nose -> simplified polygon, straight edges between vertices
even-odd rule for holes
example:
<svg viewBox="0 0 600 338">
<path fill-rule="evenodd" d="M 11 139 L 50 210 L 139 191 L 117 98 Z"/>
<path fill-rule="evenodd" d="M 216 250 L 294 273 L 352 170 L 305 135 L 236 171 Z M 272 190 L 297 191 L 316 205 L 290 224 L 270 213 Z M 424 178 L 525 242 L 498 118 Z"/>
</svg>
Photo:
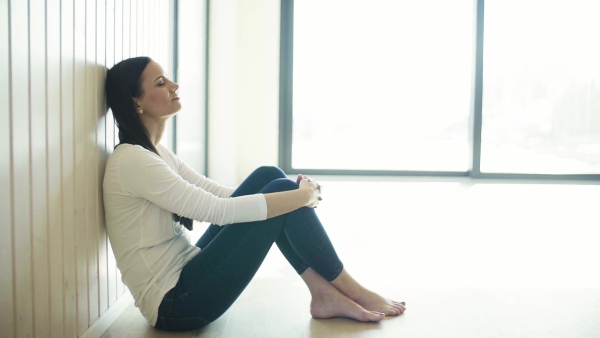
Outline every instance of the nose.
<svg viewBox="0 0 600 338">
<path fill-rule="evenodd" d="M 179 85 L 177 83 L 173 82 L 171 90 L 171 92 L 176 93 L 179 87 Z"/>
</svg>

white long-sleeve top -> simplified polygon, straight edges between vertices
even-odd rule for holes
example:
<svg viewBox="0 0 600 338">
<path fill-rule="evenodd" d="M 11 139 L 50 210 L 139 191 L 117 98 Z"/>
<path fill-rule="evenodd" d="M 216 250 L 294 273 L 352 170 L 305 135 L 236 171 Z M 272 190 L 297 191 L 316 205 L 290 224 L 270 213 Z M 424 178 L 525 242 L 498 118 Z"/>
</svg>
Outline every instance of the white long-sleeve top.
<svg viewBox="0 0 600 338">
<path fill-rule="evenodd" d="M 123 282 L 133 295 L 137 307 L 152 326 L 156 324 L 159 306 L 165 294 L 177 284 L 182 267 L 201 251 L 190 240 L 188 230 L 172 218 L 173 213 L 199 221 L 204 221 L 221 225 L 267 219 L 267 207 L 265 197 L 261 194 L 230 198 L 233 188 L 223 186 L 194 171 L 173 153 L 162 145 L 157 147 L 160 156 L 137 145 L 123 144 L 117 147 L 107 162 L 103 185 L 105 220 L 109 238 Z"/>
</svg>

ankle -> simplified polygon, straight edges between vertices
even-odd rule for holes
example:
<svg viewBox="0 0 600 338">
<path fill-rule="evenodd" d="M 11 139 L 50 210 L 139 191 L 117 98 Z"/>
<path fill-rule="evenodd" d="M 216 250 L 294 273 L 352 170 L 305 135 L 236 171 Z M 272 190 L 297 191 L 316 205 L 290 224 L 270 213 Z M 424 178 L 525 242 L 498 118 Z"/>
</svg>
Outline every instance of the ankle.
<svg viewBox="0 0 600 338">
<path fill-rule="evenodd" d="M 365 294 L 367 290 L 346 273 L 341 275 L 331 283 L 334 287 L 347 297 L 355 301 L 360 298 Z"/>
</svg>

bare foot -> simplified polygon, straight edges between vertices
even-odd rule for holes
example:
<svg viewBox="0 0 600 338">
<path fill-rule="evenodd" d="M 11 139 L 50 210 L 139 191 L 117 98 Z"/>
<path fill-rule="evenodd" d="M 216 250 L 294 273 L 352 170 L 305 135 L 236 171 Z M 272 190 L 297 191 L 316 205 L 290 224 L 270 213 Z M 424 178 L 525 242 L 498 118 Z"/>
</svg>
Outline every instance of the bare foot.
<svg viewBox="0 0 600 338">
<path fill-rule="evenodd" d="M 398 302 L 387 299 L 373 292 L 363 288 L 362 292 L 359 296 L 354 299 L 354 301 L 363 307 L 372 311 L 381 312 L 388 316 L 396 316 L 402 314 L 405 310 L 405 302 Z"/>
<path fill-rule="evenodd" d="M 331 284 L 335 286 L 340 292 L 364 308 L 371 311 L 384 313 L 387 316 L 396 316 L 402 314 L 405 310 L 405 302 L 398 302 L 387 299 L 363 287 L 355 280 L 349 274 L 344 268 L 341 273 Z"/>
<path fill-rule="evenodd" d="M 344 317 L 353 319 L 364 322 L 376 322 L 380 321 L 385 317 L 384 313 L 367 310 L 356 303 L 344 295 L 335 288 L 331 287 L 320 291 L 318 294 L 313 294 L 310 311 L 313 318 L 324 319 L 338 317 Z"/>
<path fill-rule="evenodd" d="M 322 319 L 338 317 L 344 317 L 353 319 L 364 322 L 377 322 L 382 320 L 386 315 L 380 312 L 367 310 L 343 294 L 334 286 L 324 279 L 309 267 L 301 276 L 308 287 L 312 297 L 310 308 L 311 315 L 315 318 Z"/>
</svg>

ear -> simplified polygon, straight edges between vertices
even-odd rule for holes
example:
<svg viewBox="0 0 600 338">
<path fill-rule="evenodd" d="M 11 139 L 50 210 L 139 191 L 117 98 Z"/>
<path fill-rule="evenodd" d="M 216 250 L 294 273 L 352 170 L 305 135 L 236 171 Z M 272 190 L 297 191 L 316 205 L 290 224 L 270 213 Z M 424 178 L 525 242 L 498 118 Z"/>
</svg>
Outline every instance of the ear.
<svg viewBox="0 0 600 338">
<path fill-rule="evenodd" d="M 134 108 L 135 106 L 136 110 L 140 110 L 141 108 L 139 99 L 133 98 L 132 97 L 133 104 L 134 102 Z"/>
</svg>

